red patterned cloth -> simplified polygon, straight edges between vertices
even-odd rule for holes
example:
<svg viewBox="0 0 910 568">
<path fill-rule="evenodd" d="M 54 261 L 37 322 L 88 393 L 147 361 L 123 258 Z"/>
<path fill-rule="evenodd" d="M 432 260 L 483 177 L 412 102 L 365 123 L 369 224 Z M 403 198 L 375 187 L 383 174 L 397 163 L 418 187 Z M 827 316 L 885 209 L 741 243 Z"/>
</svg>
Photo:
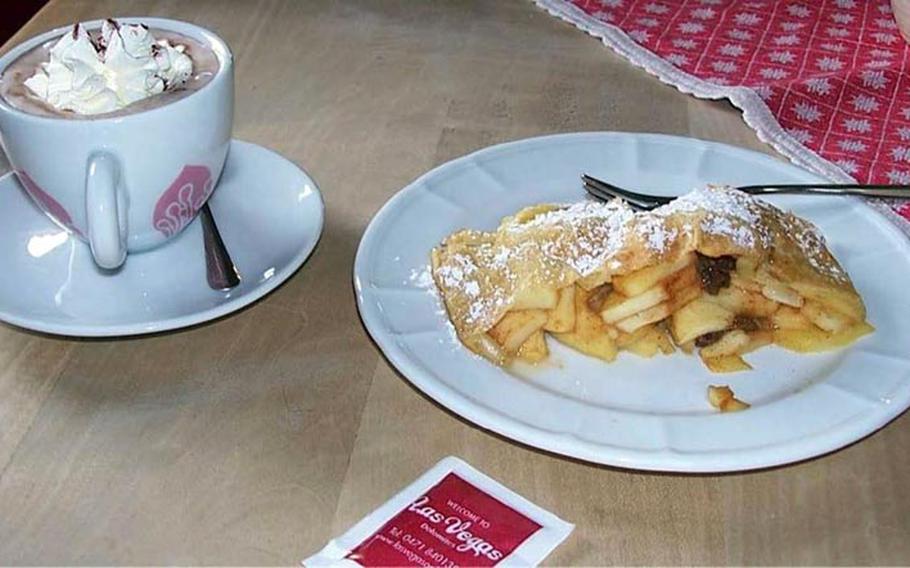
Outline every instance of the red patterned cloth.
<svg viewBox="0 0 910 568">
<path fill-rule="evenodd" d="M 888 0 L 536 0 L 544 8 L 596 36 L 624 56 L 681 90 L 705 98 L 727 98 L 744 111 L 746 121 L 769 143 L 792 160 L 833 180 L 910 184 L 910 46 L 901 38 Z M 910 221 L 910 203 L 891 203 L 892 209 Z"/>
</svg>

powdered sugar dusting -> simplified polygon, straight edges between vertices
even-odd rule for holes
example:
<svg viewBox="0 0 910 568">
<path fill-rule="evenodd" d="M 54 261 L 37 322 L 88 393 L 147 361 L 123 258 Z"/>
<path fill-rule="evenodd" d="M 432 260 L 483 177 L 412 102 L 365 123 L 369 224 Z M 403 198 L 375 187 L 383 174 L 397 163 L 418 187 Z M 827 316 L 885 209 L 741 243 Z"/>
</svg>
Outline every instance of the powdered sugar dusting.
<svg viewBox="0 0 910 568">
<path fill-rule="evenodd" d="M 659 253 L 663 253 L 667 251 L 671 243 L 680 235 L 675 227 L 668 227 L 665 221 L 661 216 L 645 213 L 637 219 L 635 227 L 636 233 L 640 236 L 647 247 L 653 251 Z"/>
<path fill-rule="evenodd" d="M 736 246 L 745 249 L 770 245 L 771 235 L 759 224 L 762 207 L 772 207 L 756 200 L 746 193 L 728 188 L 716 186 L 709 186 L 704 188 L 698 188 L 651 212 L 652 215 L 665 218 L 682 213 L 704 213 L 699 227 L 706 234 L 729 239 Z M 666 238 L 671 239 L 677 237 L 673 235 Z"/>
<path fill-rule="evenodd" d="M 512 285 L 516 279 L 510 268 L 509 262 L 525 245 L 520 245 L 516 250 L 506 249 L 490 241 L 482 241 L 469 246 L 471 254 L 457 252 L 448 256 L 448 262 L 437 269 L 435 275 L 443 289 L 462 291 L 468 301 L 465 319 L 469 325 L 487 322 L 491 315 L 500 311 L 506 307 L 512 291 Z"/>
<path fill-rule="evenodd" d="M 707 214 L 700 225 L 703 232 L 711 235 L 728 237 L 736 244 L 744 248 L 753 248 L 756 244 L 756 238 L 754 233 L 750 226 L 739 224 L 732 222 L 730 218 Z"/>
<path fill-rule="evenodd" d="M 480 288 L 477 282 L 472 281 L 465 284 L 464 289 L 467 295 L 475 299 L 480 293 Z"/>
<path fill-rule="evenodd" d="M 476 272 L 477 268 L 473 263 L 470 258 L 462 255 L 455 255 L 451 258 L 454 265 L 447 265 L 440 267 L 437 273 L 447 287 L 458 288 L 463 288 L 469 282 L 468 277 Z M 476 286 L 477 282 L 471 282 Z"/>
<path fill-rule="evenodd" d="M 602 268 L 607 261 L 622 247 L 627 231 L 627 225 L 634 217 L 634 213 L 624 202 L 616 201 L 605 203 L 593 201 L 587 201 L 562 206 L 538 215 L 526 222 L 510 226 L 508 230 L 517 235 L 522 233 L 550 229 L 557 229 L 561 237 L 558 242 L 542 244 L 543 253 L 554 259 L 567 264 L 582 277 L 589 275 Z"/>
<path fill-rule="evenodd" d="M 431 268 L 429 265 L 425 265 L 418 269 L 412 269 L 409 278 L 409 282 L 422 289 L 426 289 L 431 291 L 435 290 L 431 272 Z"/>
<path fill-rule="evenodd" d="M 785 229 L 799 248 L 811 266 L 818 272 L 836 281 L 843 283 L 849 282 L 849 277 L 846 273 L 833 258 L 828 250 L 825 238 L 814 224 L 791 214 L 785 217 L 784 224 Z"/>
<path fill-rule="evenodd" d="M 412 269 L 409 276 L 409 283 L 420 289 L 425 290 L 427 294 L 433 298 L 435 306 L 435 313 L 444 320 L 447 332 L 447 336 L 445 340 L 439 339 L 440 344 L 448 343 L 453 348 L 460 348 L 462 344 L 458 339 L 456 330 L 451 320 L 447 317 L 447 313 L 443 301 L 433 280 L 431 266 L 428 264 L 418 268 Z"/>
</svg>

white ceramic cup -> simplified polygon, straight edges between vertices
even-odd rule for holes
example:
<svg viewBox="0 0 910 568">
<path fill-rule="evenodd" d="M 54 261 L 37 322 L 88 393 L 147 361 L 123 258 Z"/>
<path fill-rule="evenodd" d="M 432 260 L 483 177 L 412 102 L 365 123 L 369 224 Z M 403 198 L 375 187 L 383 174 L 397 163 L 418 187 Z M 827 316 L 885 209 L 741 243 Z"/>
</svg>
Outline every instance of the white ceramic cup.
<svg viewBox="0 0 910 568">
<path fill-rule="evenodd" d="M 122 22 L 139 23 L 191 37 L 214 51 L 221 67 L 211 81 L 193 93 L 162 106 L 114 117 L 73 119 L 33 115 L 13 107 L 0 97 L 0 135 L 2 146 L 21 183 L 40 208 L 58 223 L 90 244 L 96 264 L 107 269 L 118 268 L 124 261 L 128 252 L 140 252 L 160 246 L 183 231 L 209 197 L 221 173 L 229 148 L 233 117 L 233 61 L 228 45 L 212 32 L 189 23 L 159 18 L 120 18 Z M 0 58 L 0 71 L 25 52 L 71 30 L 67 27 L 45 33 L 20 44 Z M 89 30 L 100 27 L 101 20 L 85 23 Z"/>
</svg>

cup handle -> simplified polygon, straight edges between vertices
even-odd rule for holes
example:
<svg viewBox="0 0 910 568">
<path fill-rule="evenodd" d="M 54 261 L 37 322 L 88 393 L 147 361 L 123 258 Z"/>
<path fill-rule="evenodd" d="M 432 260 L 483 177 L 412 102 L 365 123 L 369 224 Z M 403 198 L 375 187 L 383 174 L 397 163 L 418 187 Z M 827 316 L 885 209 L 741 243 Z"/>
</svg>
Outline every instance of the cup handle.
<svg viewBox="0 0 910 568">
<path fill-rule="evenodd" d="M 122 265 L 126 257 L 126 206 L 125 199 L 121 198 L 121 169 L 118 161 L 113 155 L 101 152 L 89 156 L 85 185 L 86 191 L 86 208 L 88 239 L 95 262 L 104 269 L 114 269 Z"/>
</svg>

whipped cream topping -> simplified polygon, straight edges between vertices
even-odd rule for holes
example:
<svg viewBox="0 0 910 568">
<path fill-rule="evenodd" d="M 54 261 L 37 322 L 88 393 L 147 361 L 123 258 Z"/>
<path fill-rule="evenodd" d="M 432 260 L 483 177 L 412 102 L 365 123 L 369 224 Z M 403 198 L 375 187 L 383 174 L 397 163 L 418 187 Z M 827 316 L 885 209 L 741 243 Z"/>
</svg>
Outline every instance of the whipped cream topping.
<svg viewBox="0 0 910 568">
<path fill-rule="evenodd" d="M 143 24 L 121 24 L 111 19 L 103 23 L 100 37 L 94 38 L 79 24 L 74 25 L 73 30 L 61 37 L 50 50 L 50 60 L 42 64 L 32 77 L 25 80 L 25 85 L 33 94 L 58 110 L 66 110 L 85 115 L 101 114 L 119 110 L 135 102 L 183 85 L 193 72 L 193 64 L 183 45 L 171 45 L 167 39 L 157 40 Z"/>
</svg>

